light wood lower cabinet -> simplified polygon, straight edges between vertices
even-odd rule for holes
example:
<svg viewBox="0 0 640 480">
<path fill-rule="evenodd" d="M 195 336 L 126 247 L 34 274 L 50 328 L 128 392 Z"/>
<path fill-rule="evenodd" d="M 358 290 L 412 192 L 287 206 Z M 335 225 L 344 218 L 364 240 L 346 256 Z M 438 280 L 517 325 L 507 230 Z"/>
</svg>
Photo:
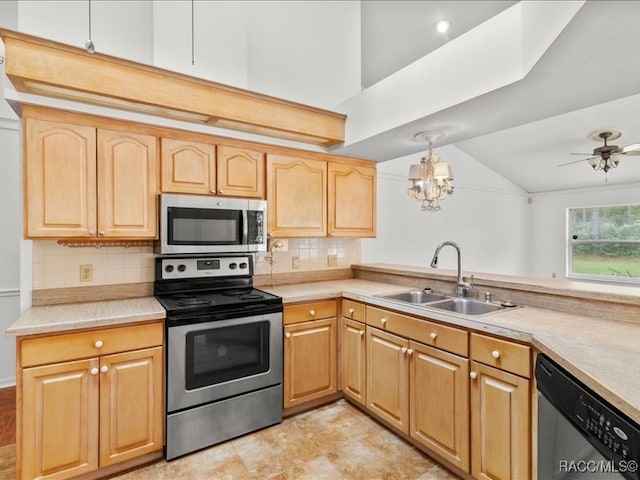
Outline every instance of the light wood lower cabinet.
<svg viewBox="0 0 640 480">
<path fill-rule="evenodd" d="M 409 430 L 409 360 L 407 353 L 410 344 L 407 339 L 367 326 L 366 334 L 367 377 L 366 398 L 366 407 L 371 411 L 407 435 Z"/>
<path fill-rule="evenodd" d="M 530 459 L 530 380 L 477 362 L 471 361 L 471 419 L 472 471 L 474 478 L 486 480 L 506 479 L 530 479 Z"/>
<path fill-rule="evenodd" d="M 284 329 L 284 408 L 291 407 L 332 394 L 337 392 L 337 318 L 329 318 L 286 325 Z"/>
<path fill-rule="evenodd" d="M 163 324 L 159 323 L 32 338 L 19 339 L 18 353 L 19 357 L 17 423 L 18 428 L 17 449 L 17 478 L 67 479 L 162 450 L 163 444 L 164 405 L 163 392 Z M 132 342 L 140 347 L 134 350 L 111 353 L 131 346 Z M 61 361 L 66 352 L 68 361 Z M 99 355 L 100 350 L 110 354 Z"/>
<path fill-rule="evenodd" d="M 410 436 L 418 441 L 464 471 L 469 472 L 469 361 L 465 358 L 411 341 L 410 346 L 410 395 Z"/>
<path fill-rule="evenodd" d="M 366 373 L 366 341 L 365 337 L 366 327 L 364 323 L 347 318 L 343 316 L 341 327 L 341 359 L 342 387 L 344 395 L 364 406 L 365 405 Z"/>
</svg>

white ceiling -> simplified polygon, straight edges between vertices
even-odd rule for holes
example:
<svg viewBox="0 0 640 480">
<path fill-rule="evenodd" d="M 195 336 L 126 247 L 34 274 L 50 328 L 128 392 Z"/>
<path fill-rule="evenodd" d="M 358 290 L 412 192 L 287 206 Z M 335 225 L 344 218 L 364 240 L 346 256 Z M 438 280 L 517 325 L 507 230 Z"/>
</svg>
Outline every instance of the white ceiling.
<svg viewBox="0 0 640 480">
<path fill-rule="evenodd" d="M 607 173 L 593 171 L 587 162 L 561 167 L 557 165 L 581 158 L 568 155 L 572 152 L 590 152 L 599 145 L 587 137 L 593 130 L 612 127 L 624 133 L 614 144 L 625 145 L 640 141 L 640 63 L 637 50 L 640 45 L 640 1 L 588 0 L 526 77 L 520 81 L 354 144 L 337 149 L 336 153 L 355 155 L 382 161 L 422 151 L 425 145 L 407 141 L 417 132 L 447 125 L 446 137 L 437 145 L 452 144 L 529 192 L 541 192 L 613 184 L 640 182 L 640 156 L 623 158 L 618 168 Z M 370 1 L 363 5 L 363 63 L 363 74 L 371 81 L 403 66 L 392 52 L 412 51 L 402 62 L 414 61 L 411 57 L 438 48 L 442 40 L 434 30 L 407 28 L 414 36 L 394 34 L 387 27 L 379 37 L 393 43 L 385 49 L 370 40 L 366 23 L 386 18 L 396 27 L 404 23 L 414 26 L 419 15 L 416 4 L 420 4 L 431 17 L 426 23 L 433 24 L 446 12 L 453 26 L 465 26 L 453 31 L 451 36 L 456 36 L 486 20 L 486 11 L 494 15 L 515 2 L 386 2 Z M 486 10 L 462 7 L 470 5 L 485 4 Z M 416 42 L 424 46 L 424 52 L 415 49 Z M 392 16 L 389 9 L 394 5 L 398 5 Z"/>
</svg>

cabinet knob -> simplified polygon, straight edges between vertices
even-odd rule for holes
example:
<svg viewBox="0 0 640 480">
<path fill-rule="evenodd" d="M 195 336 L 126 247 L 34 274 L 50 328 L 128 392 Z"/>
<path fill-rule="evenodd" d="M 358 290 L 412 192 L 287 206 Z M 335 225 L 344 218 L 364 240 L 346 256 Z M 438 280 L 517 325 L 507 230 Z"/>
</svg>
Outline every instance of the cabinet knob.
<svg viewBox="0 0 640 480">
<path fill-rule="evenodd" d="M 475 380 L 477 377 L 477 373 L 472 371 L 471 373 L 470 371 L 470 375 L 469 373 L 471 379 Z"/>
<path fill-rule="evenodd" d="M 365 332 L 366 331 L 362 330 L 358 332 L 360 333 L 359 334 L 361 337 L 364 336 Z"/>
<path fill-rule="evenodd" d="M 402 354 L 407 354 L 408 350 L 406 347 L 402 347 L 401 350 Z"/>
<path fill-rule="evenodd" d="M 437 338 L 437 333 L 433 332 L 431 334 L 430 332 L 430 337 L 433 341 L 434 340 Z"/>
<path fill-rule="evenodd" d="M 413 349 L 408 349 L 407 351 L 407 355 L 410 356 L 414 353 Z"/>
<path fill-rule="evenodd" d="M 100 370 L 96 367 L 95 367 L 91 369 L 90 372 L 91 375 L 97 375 L 99 371 Z"/>
<path fill-rule="evenodd" d="M 89 230 L 88 234 L 90 235 L 88 236 L 95 236 L 96 234 L 97 233 L 93 230 Z"/>
<path fill-rule="evenodd" d="M 354 312 L 354 309 L 353 308 L 349 308 L 349 313 L 351 316 Z"/>
<path fill-rule="evenodd" d="M 222 190 L 218 190 L 218 193 L 222 195 L 224 194 L 224 191 Z"/>
<path fill-rule="evenodd" d="M 499 359 L 500 357 L 500 352 L 496 350 L 492 351 L 492 357 L 495 359 Z"/>
<path fill-rule="evenodd" d="M 109 371 L 109 367 L 107 365 L 103 365 L 100 369 L 101 372 L 103 373 L 107 373 Z"/>
<path fill-rule="evenodd" d="M 209 190 L 211 191 L 211 193 L 215 194 L 216 192 L 216 190 L 214 189 Z"/>
<path fill-rule="evenodd" d="M 97 340 L 94 344 L 95 348 L 102 348 L 103 344 L 104 343 L 100 340 Z"/>
<path fill-rule="evenodd" d="M 290 338 L 291 337 L 291 333 L 290 332 L 286 332 L 285 335 L 286 338 Z"/>
<path fill-rule="evenodd" d="M 99 236 L 103 237 L 104 235 L 105 237 L 105 233 L 102 229 L 100 232 L 99 230 Z"/>
<path fill-rule="evenodd" d="M 381 318 L 381 320 L 380 320 L 383 325 L 385 325 L 387 321 L 387 319 L 385 318 Z"/>
<path fill-rule="evenodd" d="M 310 310 L 309 313 L 312 317 L 313 316 L 316 314 L 315 310 Z"/>
</svg>

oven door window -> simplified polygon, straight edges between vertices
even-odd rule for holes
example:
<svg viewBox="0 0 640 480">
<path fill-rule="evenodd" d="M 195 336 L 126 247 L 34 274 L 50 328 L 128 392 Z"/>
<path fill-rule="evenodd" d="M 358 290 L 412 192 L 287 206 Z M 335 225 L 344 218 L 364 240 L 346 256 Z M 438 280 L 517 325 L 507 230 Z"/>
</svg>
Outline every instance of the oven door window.
<svg viewBox="0 0 640 480">
<path fill-rule="evenodd" d="M 168 220 L 168 245 L 241 245 L 243 241 L 243 229 L 242 210 L 233 210 L 198 208 L 170 207 L 167 212 Z"/>
<path fill-rule="evenodd" d="M 266 321 L 252 323 L 190 332 L 186 335 L 186 389 L 190 390 L 234 380 L 269 371 L 269 339 L 270 323 Z"/>
</svg>

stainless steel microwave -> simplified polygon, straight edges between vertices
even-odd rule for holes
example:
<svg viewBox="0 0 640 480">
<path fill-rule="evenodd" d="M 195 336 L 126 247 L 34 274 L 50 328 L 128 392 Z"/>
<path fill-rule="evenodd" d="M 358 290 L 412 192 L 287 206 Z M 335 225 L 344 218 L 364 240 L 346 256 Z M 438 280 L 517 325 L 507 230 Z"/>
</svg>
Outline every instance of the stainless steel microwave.
<svg viewBox="0 0 640 480">
<path fill-rule="evenodd" d="M 160 239 L 156 246 L 156 252 L 164 254 L 213 253 L 266 251 L 267 202 L 263 200 L 172 194 L 160 194 Z"/>
</svg>

